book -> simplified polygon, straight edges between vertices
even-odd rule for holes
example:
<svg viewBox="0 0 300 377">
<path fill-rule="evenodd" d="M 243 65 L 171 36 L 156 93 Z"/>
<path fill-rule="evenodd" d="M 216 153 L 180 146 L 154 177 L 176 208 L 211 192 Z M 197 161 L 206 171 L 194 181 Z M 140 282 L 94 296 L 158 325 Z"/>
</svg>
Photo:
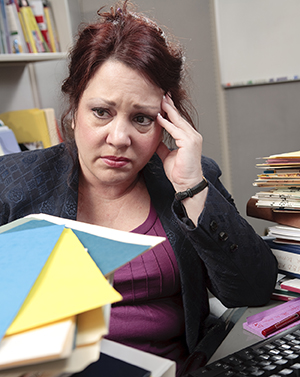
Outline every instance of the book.
<svg viewBox="0 0 300 377">
<path fill-rule="evenodd" d="M 284 210 L 286 211 L 276 211 L 271 208 L 257 206 L 258 199 L 253 197 L 248 200 L 246 208 L 247 217 L 248 216 L 269 221 L 284 225 L 300 228 L 300 212 L 290 211 Z"/>
<path fill-rule="evenodd" d="M 0 14 L 2 34 L 2 41 L 3 45 L 4 53 L 11 53 L 10 35 L 9 28 L 7 13 L 6 9 L 6 5 L 5 0 L 0 0 Z"/>
<path fill-rule="evenodd" d="M 175 362 L 167 359 L 114 342 L 106 339 L 103 339 L 94 345 L 87 345 L 84 347 L 76 347 L 69 358 L 58 360 L 8 369 L 0 371 L 0 377 L 19 377 L 23 376 L 32 377 L 39 375 L 47 377 L 53 377 L 64 376 L 65 373 L 72 374 L 85 368 L 90 369 L 92 362 L 96 361 L 100 368 L 104 358 L 110 362 L 116 361 L 117 365 L 121 365 L 130 368 L 130 370 L 139 373 L 146 373 L 152 377 L 175 377 L 176 371 L 176 366 Z M 117 375 L 111 373 L 99 374 L 99 376 L 114 377 L 119 375 L 120 370 L 116 370 Z M 123 373 L 123 376 L 135 376 L 131 374 Z M 102 354 L 106 356 L 101 360 Z M 81 374 L 85 374 L 84 370 Z"/>
<path fill-rule="evenodd" d="M 274 155 L 263 158 L 265 162 L 256 165 L 257 168 L 264 169 L 262 173 L 258 174 L 257 178 L 253 184 L 254 186 L 267 189 L 268 190 L 258 192 L 247 202 L 247 215 L 288 225 L 299 226 L 300 210 L 300 151 L 286 153 Z"/>
<path fill-rule="evenodd" d="M 285 301 L 289 301 L 295 298 L 300 296 L 300 293 L 294 292 L 290 290 L 284 288 L 284 284 L 285 282 L 290 280 L 290 277 L 287 276 L 279 273 L 277 279 L 276 284 L 272 293 L 272 294 L 271 298 L 275 300 Z"/>
<path fill-rule="evenodd" d="M 76 347 L 74 353 L 78 354 L 78 348 L 87 347 L 98 350 L 97 344 L 103 335 L 107 334 L 107 327 L 102 310 L 104 305 L 119 301 L 121 297 L 104 277 L 72 230 L 59 225 L 53 225 L 12 232 L 3 232 L 0 236 L 1 249 L 0 256 L 1 273 L 0 284 L 2 288 L 0 295 L 1 310 L 0 319 L 0 335 L 2 339 L 0 346 L 0 368 L 11 368 L 21 365 L 34 364 L 55 359 L 68 358 L 72 365 L 77 364 L 73 351 L 74 328 L 64 327 L 59 330 L 61 337 L 51 337 L 57 327 L 53 323 L 62 321 L 70 316 L 77 315 Z M 23 350 L 14 346 L 16 342 L 26 342 L 35 344 L 37 339 L 44 339 L 38 348 L 33 347 Z M 94 361 L 94 357 L 86 360 Z M 66 329 L 64 335 L 62 329 Z"/>
<path fill-rule="evenodd" d="M 16 138 L 19 144 L 33 143 L 38 142 L 42 142 L 44 148 L 51 147 L 51 142 L 46 119 L 45 113 L 42 109 L 32 108 L 34 109 L 19 110 L 6 112 L 0 114 L 0 118 L 4 123 L 7 126 L 13 131 Z"/>
<path fill-rule="evenodd" d="M 29 41 L 31 48 L 30 52 L 35 53 L 41 53 L 50 51 L 37 23 L 32 9 L 29 5 L 28 0 L 21 0 L 19 4 L 20 6 L 20 12 L 23 20 L 23 24 L 25 28 L 25 31 Z"/>
<path fill-rule="evenodd" d="M 49 377 L 60 376 L 66 374 L 72 374 L 82 370 L 87 367 L 90 363 L 97 361 L 99 358 L 101 344 L 100 339 L 107 333 L 107 329 L 104 323 L 102 314 L 99 311 L 83 312 L 77 316 L 77 324 L 75 332 L 76 339 L 72 349 L 70 355 L 66 357 L 60 357 L 52 360 L 44 358 L 44 362 L 40 359 L 37 363 L 34 360 L 30 363 L 22 365 L 11 366 L 10 368 L 0 369 L 0 377 L 14 376 L 31 376 L 41 375 Z M 93 313 L 92 326 L 90 322 L 91 317 L 90 312 L 95 312 Z M 98 340 L 93 343 L 89 341 L 93 340 Z"/>
<path fill-rule="evenodd" d="M 44 111 L 47 124 L 50 141 L 52 146 L 57 144 L 61 142 L 61 139 L 60 134 L 58 128 L 58 126 L 55 115 L 55 110 L 52 108 L 43 108 L 42 110 Z"/>
<path fill-rule="evenodd" d="M 8 0 L 10 1 L 6 4 L 6 8 L 9 28 L 10 36 L 10 41 L 11 49 L 12 53 L 24 53 L 28 52 L 28 50 L 24 36 L 18 13 L 18 7 L 17 2 L 13 0 Z"/>
<path fill-rule="evenodd" d="M 51 324 L 16 334 L 15 335 L 5 336 L 0 343 L 0 370 L 15 367 L 22 365 L 34 364 L 39 362 L 59 359 L 68 357 L 71 353 L 74 345 L 75 333 L 75 316 L 74 316 Z"/>
<path fill-rule="evenodd" d="M 61 50 L 60 47 L 59 39 L 57 30 L 55 20 L 51 6 L 51 5 L 48 0 L 43 0 L 45 18 L 48 31 L 50 47 L 52 52 L 56 52 Z"/>
<path fill-rule="evenodd" d="M 50 52 L 51 51 L 52 51 L 51 45 L 50 43 L 48 30 L 45 16 L 44 12 L 44 8 L 42 0 L 28 0 L 29 5 L 31 8 L 38 26 L 45 41 Z"/>
<path fill-rule="evenodd" d="M 108 325 L 105 319 L 105 307 L 111 303 L 120 300 L 121 297 L 104 277 L 98 266 L 90 255 L 101 251 L 103 244 L 104 254 L 113 254 L 113 259 L 118 260 L 117 264 L 108 258 L 109 262 L 106 266 L 108 275 L 114 269 L 165 239 L 161 237 L 147 236 L 100 227 L 46 215 L 40 214 L 17 220 L 0 227 L 0 261 L 1 269 L 0 284 L 4 289 L 0 291 L 0 306 L 6 310 L 0 310 L 0 337 L 3 341 L 7 339 L 14 339 L 22 333 L 33 339 L 38 330 L 42 332 L 49 332 L 49 326 L 71 316 L 77 316 L 77 325 L 75 346 L 68 357 L 68 352 L 46 352 L 42 355 L 33 349 L 29 359 L 15 352 L 14 360 L 4 357 L 1 375 L 16 375 L 31 371 L 46 371 L 47 375 L 55 375 L 63 372 L 73 373 L 82 369 L 99 358 L 99 341 L 107 333 Z M 83 244 L 76 235 L 75 232 L 82 238 Z M 0 361 L 1 359 L 1 342 L 0 344 Z M 58 343 L 55 349 L 60 349 Z M 107 237 L 109 242 L 104 242 Z M 125 249 L 124 253 L 120 245 Z"/>
<path fill-rule="evenodd" d="M 272 252 L 275 256 L 277 260 L 278 264 L 278 271 L 283 274 L 293 277 L 300 277 L 300 245 L 295 245 L 284 242 L 278 242 L 274 237 L 274 233 L 269 232 L 269 236 L 272 233 L 273 237 L 265 238 L 265 242 L 270 246 Z"/>
<path fill-rule="evenodd" d="M 285 280 L 285 281 L 281 283 L 281 288 L 293 292 L 300 293 L 300 280 L 299 278 L 295 278 L 293 279 Z"/>
<path fill-rule="evenodd" d="M 28 6 L 27 2 L 19 1 L 19 17 L 20 21 L 23 31 L 24 36 L 28 49 L 29 53 L 36 53 L 38 52 L 35 41 L 34 34 L 34 27 L 32 30 L 32 25 L 30 20 L 30 16 L 28 13 Z"/>
</svg>

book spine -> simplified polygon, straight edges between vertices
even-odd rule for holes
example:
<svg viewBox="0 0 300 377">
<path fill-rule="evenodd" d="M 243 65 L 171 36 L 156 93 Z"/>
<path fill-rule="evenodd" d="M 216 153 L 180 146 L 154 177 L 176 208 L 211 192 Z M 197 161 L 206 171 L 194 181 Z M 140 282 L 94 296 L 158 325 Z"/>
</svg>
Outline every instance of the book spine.
<svg viewBox="0 0 300 377">
<path fill-rule="evenodd" d="M 37 50 L 35 41 L 33 31 L 31 27 L 30 17 L 28 15 L 28 7 L 26 6 L 21 6 L 20 8 L 20 12 L 22 20 L 22 23 L 24 27 L 25 33 L 27 39 L 28 49 L 29 47 L 29 52 L 33 53 L 37 53 L 38 52 Z"/>
<path fill-rule="evenodd" d="M 281 273 L 295 277 L 300 278 L 300 255 L 297 253 L 282 250 L 278 248 L 271 248 L 272 251 L 277 260 L 278 264 L 278 269 Z"/>
<path fill-rule="evenodd" d="M 57 31 L 54 17 L 50 2 L 46 0 L 44 2 L 44 10 L 45 18 L 47 26 L 49 37 L 50 46 L 52 51 L 55 52 L 60 51 L 60 46 L 59 39 Z"/>
<path fill-rule="evenodd" d="M 30 6 L 23 8 L 25 13 L 25 16 L 34 39 L 35 44 L 37 52 L 49 52 L 49 50 L 40 30 L 37 23 L 32 10 Z"/>
<path fill-rule="evenodd" d="M 29 4 L 33 12 L 36 22 L 38 26 L 49 51 L 52 51 L 50 44 L 47 26 L 45 18 L 44 9 L 42 0 L 29 0 Z"/>
<path fill-rule="evenodd" d="M 6 7 L 5 0 L 0 0 L 1 21 L 1 22 L 3 37 L 3 39 L 4 49 L 6 53 L 11 53 L 10 39 L 10 35 L 8 21 Z"/>
<path fill-rule="evenodd" d="M 258 199 L 250 198 L 247 204 L 247 216 L 274 222 L 279 224 L 291 226 L 295 227 L 300 228 L 300 213 L 282 212 L 275 212 L 270 208 L 258 208 L 256 204 Z"/>
<path fill-rule="evenodd" d="M 17 9 L 14 0 L 11 0 L 9 4 L 6 5 L 7 15 L 9 23 L 10 35 L 10 40 L 11 48 L 13 53 L 17 53 L 28 52 L 26 44 L 24 39 L 23 32 L 20 22 Z"/>
</svg>

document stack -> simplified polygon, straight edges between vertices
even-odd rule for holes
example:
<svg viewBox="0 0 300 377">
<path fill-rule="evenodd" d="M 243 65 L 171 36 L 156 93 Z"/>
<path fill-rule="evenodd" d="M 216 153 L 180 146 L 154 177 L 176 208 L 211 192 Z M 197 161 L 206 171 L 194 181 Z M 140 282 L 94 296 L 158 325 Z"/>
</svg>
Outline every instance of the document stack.
<svg viewBox="0 0 300 377">
<path fill-rule="evenodd" d="M 109 281 L 114 271 L 137 256 L 164 240 L 164 238 L 119 231 L 47 215 L 39 214 L 19 219 L 0 227 L 0 308 L 0 376 L 14 376 L 42 374 L 48 377 L 74 373 L 83 369 L 93 362 L 99 359 L 101 340 L 108 332 L 110 304 L 122 300 L 121 295 L 114 289 Z"/>
<path fill-rule="evenodd" d="M 300 151 L 288 153 L 270 156 L 265 158 L 265 162 L 255 165 L 259 168 L 263 169 L 262 173 L 258 174 L 258 177 L 254 183 L 254 186 L 270 189 L 256 194 L 257 201 L 256 206 L 263 208 L 270 208 L 275 211 L 300 211 Z"/>
<path fill-rule="evenodd" d="M 262 170 L 255 181 L 254 186 L 265 189 L 256 193 L 247 203 L 247 215 L 277 223 L 277 225 L 273 226 L 268 229 L 268 236 L 266 240 L 277 259 L 280 273 L 275 291 L 273 297 L 285 300 L 289 300 L 299 296 L 300 291 L 290 287 L 290 279 L 298 280 L 300 277 L 300 151 L 293 152 L 274 155 L 264 158 L 262 163 L 257 164 L 256 167 Z"/>
</svg>

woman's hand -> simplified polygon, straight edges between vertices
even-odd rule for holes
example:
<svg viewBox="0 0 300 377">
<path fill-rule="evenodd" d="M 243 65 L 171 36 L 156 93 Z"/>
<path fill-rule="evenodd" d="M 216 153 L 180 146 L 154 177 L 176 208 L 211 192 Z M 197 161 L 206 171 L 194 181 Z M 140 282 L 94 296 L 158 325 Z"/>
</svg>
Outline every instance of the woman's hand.
<svg viewBox="0 0 300 377">
<path fill-rule="evenodd" d="M 178 149 L 170 151 L 162 141 L 156 151 L 163 163 L 166 175 L 173 185 L 176 192 L 184 191 L 197 185 L 202 179 L 202 168 L 201 164 L 202 144 L 203 138 L 179 113 L 170 97 L 167 94 L 162 101 L 162 109 L 168 116 L 168 120 L 164 118 L 159 114 L 156 119 L 162 127 L 172 136 Z M 189 216 L 196 225 L 197 219 L 204 206 L 207 193 L 207 189 L 204 190 L 192 198 L 188 198 L 182 201 L 186 209 Z"/>
<path fill-rule="evenodd" d="M 202 147 L 202 137 L 187 121 L 182 118 L 170 97 L 167 94 L 162 101 L 162 109 L 168 116 L 168 120 L 164 118 L 159 114 L 157 118 L 159 123 L 174 139 L 178 149 L 170 151 L 164 143 L 160 144 L 157 150 L 159 156 L 163 162 L 165 171 L 167 176 L 172 183 L 176 191 L 184 191 L 189 188 L 193 187 L 201 181 L 202 173 L 201 159 Z"/>
</svg>

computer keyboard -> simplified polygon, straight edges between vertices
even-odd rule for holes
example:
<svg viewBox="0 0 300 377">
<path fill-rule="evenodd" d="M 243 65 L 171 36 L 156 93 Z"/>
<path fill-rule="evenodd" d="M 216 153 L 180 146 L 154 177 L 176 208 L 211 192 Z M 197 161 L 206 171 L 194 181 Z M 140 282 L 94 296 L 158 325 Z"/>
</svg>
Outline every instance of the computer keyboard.
<svg viewBox="0 0 300 377">
<path fill-rule="evenodd" d="M 300 377 L 300 324 L 278 334 L 254 344 L 203 367 L 186 375 L 189 377 L 214 377 L 216 376 L 221 377 L 225 376 L 230 377 L 257 376 L 262 377 L 266 376 L 275 377 L 281 377 L 286 376 L 293 377 L 295 376 Z"/>
</svg>

